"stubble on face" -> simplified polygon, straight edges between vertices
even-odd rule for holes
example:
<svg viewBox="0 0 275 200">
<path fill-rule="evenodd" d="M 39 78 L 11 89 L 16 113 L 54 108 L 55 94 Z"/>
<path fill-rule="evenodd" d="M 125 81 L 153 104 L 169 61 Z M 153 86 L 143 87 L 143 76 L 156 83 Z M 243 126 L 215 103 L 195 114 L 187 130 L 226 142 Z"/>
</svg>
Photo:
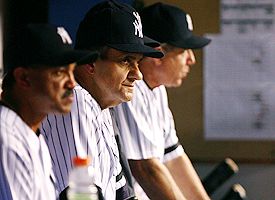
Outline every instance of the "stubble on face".
<svg viewBox="0 0 275 200">
<path fill-rule="evenodd" d="M 33 89 L 35 93 L 34 102 L 39 105 L 40 104 L 41 109 L 46 113 L 54 112 L 55 113 L 66 113 L 70 111 L 73 100 L 73 88 L 75 85 L 75 81 L 73 75 L 73 71 L 75 66 L 74 64 L 68 66 L 42 69 L 34 71 L 32 81 Z"/>
<path fill-rule="evenodd" d="M 120 51 L 110 48 L 105 55 L 103 60 L 97 62 L 97 68 L 95 73 L 98 73 L 96 82 L 101 90 L 101 98 L 99 103 L 104 105 L 104 107 L 111 107 L 119 104 L 123 102 L 129 101 L 133 98 L 134 84 L 135 80 L 141 79 L 142 76 L 137 66 L 138 61 L 141 60 L 142 56 L 141 54 L 132 53 L 128 53 Z"/>
</svg>

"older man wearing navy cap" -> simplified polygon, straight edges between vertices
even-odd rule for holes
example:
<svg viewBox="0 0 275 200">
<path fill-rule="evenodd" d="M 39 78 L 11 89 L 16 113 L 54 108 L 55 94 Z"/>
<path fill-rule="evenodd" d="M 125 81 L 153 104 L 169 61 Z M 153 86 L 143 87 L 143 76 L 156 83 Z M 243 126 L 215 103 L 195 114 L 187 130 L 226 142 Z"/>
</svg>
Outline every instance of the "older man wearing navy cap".
<svg viewBox="0 0 275 200">
<path fill-rule="evenodd" d="M 53 112 L 69 113 L 73 99 L 73 89 L 75 85 L 75 81 L 73 73 L 77 62 L 86 63 L 90 62 L 98 56 L 90 52 L 74 50 L 71 45 L 71 38 L 63 27 L 58 27 L 45 24 L 29 24 L 22 26 L 12 33 L 12 40 L 4 47 L 4 74 L 0 106 L 0 200 L 56 200 L 55 178 L 52 171 L 51 158 L 43 136 L 40 133 L 38 129 L 42 121 L 48 113 Z"/>
<path fill-rule="evenodd" d="M 119 160 L 119 154 L 111 118 L 109 108 L 118 105 L 119 103 L 131 100 L 133 93 L 136 80 L 140 80 L 142 76 L 137 65 L 143 56 L 147 56 L 159 58 L 163 56 L 163 53 L 148 46 L 144 45 L 141 21 L 138 13 L 131 6 L 113 1 L 105 1 L 96 5 L 90 9 L 81 22 L 77 31 L 76 44 L 76 49 L 84 49 L 95 50 L 99 52 L 99 58 L 95 61 L 77 68 L 75 74 L 78 85 L 74 88 L 75 102 L 72 107 L 72 111 L 66 115 L 48 115 L 47 120 L 43 121 L 42 131 L 46 136 L 50 151 L 55 164 L 54 168 L 58 182 L 58 190 L 64 194 L 64 190 L 68 185 L 68 176 L 72 167 L 72 157 L 77 156 L 86 156 L 91 157 L 91 163 L 95 170 L 94 182 L 101 189 L 103 196 L 106 200 L 134 198 L 125 186 L 126 182 Z"/>
<path fill-rule="evenodd" d="M 139 66 L 143 76 L 143 80 L 137 82 L 132 101 L 120 105 L 114 108 L 115 117 L 121 134 L 122 142 L 126 150 L 126 154 L 134 177 L 137 181 L 136 186 L 136 191 L 141 199 L 169 199 L 208 200 L 209 198 L 203 186 L 188 157 L 184 151 L 177 137 L 172 114 L 169 108 L 167 95 L 165 87 L 179 87 L 189 72 L 191 66 L 195 64 L 195 57 L 192 50 L 204 47 L 211 41 L 206 38 L 194 35 L 192 31 L 193 27 L 190 15 L 175 6 L 161 3 L 156 3 L 152 5 L 144 8 L 140 13 L 142 21 L 144 33 L 148 36 L 162 43 L 157 49 L 162 50 L 166 56 L 160 59 L 154 58 L 143 58 Z"/>
</svg>

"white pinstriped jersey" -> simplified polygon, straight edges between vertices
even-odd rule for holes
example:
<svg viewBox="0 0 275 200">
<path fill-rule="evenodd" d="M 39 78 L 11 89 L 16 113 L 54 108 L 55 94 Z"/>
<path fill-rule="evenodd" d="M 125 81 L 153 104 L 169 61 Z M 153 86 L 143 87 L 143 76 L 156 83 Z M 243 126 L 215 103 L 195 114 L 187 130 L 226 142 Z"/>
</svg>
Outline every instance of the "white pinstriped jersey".
<svg viewBox="0 0 275 200">
<path fill-rule="evenodd" d="M 43 121 L 41 131 L 45 136 L 51 155 L 53 163 L 54 171 L 56 175 L 58 186 L 58 191 L 60 192 L 68 186 L 68 177 L 72 167 L 72 158 L 75 156 L 88 156 L 92 159 L 91 164 L 95 170 L 95 184 L 101 188 L 104 198 L 110 200 L 115 199 L 116 188 L 118 189 L 125 185 L 125 180 L 124 176 L 116 182 L 116 178 L 121 172 L 121 166 L 119 162 L 119 154 L 116 143 L 109 109 L 101 110 L 100 106 L 95 100 L 85 89 L 78 85 L 74 88 L 74 102 L 70 113 L 64 115 L 52 114 L 47 116 L 46 120 Z"/>
<path fill-rule="evenodd" d="M 178 144 L 178 138 L 176 134 L 173 117 L 168 105 L 167 93 L 164 86 L 160 86 L 151 90 L 142 79 L 141 81 L 136 81 L 136 83 L 133 98 L 130 102 L 126 102 L 119 105 L 114 108 L 115 116 L 120 132 L 123 144 L 126 150 L 126 154 L 127 158 L 136 160 L 152 158 L 158 158 L 163 162 L 170 160 L 182 154 L 183 150 L 182 146 Z"/>
<path fill-rule="evenodd" d="M 51 160 L 47 146 L 42 135 L 37 136 L 33 130 L 12 110 L 0 104 L 0 200 L 56 200 L 56 193 L 54 180 L 55 180 L 52 169 Z"/>
<path fill-rule="evenodd" d="M 136 82 L 133 98 L 130 102 L 126 102 L 119 105 L 114 108 L 115 118 L 119 128 L 123 145 L 126 151 L 126 155 L 128 159 L 139 160 L 153 158 L 158 158 L 162 162 L 168 161 L 181 155 L 184 151 L 182 147 L 179 143 L 175 128 L 173 117 L 170 109 L 169 108 L 167 94 L 165 87 L 163 86 L 158 87 L 151 90 L 143 80 Z M 135 182 L 135 189 L 138 196 L 143 200 L 148 199 L 145 193 L 139 185 Z"/>
</svg>

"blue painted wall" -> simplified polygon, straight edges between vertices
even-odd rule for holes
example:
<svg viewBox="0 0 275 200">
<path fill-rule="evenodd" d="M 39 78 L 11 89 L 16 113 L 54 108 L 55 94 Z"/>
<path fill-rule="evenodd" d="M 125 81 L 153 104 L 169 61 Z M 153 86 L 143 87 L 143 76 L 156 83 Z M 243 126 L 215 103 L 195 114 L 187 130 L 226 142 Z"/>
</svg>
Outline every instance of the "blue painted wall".
<svg viewBox="0 0 275 200">
<path fill-rule="evenodd" d="M 71 36 L 73 41 L 75 41 L 76 30 L 77 30 L 79 22 L 80 22 L 88 10 L 93 6 L 98 3 L 104 1 L 102 0 L 49 0 L 49 8 L 48 19 L 49 23 L 64 26 Z M 132 4 L 133 0 L 117 0 L 120 2 L 131 4 Z"/>
</svg>

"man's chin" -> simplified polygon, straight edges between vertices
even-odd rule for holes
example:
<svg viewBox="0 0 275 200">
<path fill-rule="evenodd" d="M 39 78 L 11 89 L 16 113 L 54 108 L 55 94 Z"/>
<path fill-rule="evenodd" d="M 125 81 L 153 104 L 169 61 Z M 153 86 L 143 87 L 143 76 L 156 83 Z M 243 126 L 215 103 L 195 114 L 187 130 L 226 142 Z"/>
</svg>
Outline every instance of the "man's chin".
<svg viewBox="0 0 275 200">
<path fill-rule="evenodd" d="M 69 113 L 71 110 L 71 106 L 67 108 L 61 110 L 61 113 L 64 114 Z"/>
<path fill-rule="evenodd" d="M 61 114 L 65 114 L 70 112 L 71 110 L 72 104 L 69 104 L 65 105 L 61 105 L 57 106 L 54 110 L 54 113 L 59 114 L 57 113 Z"/>
<path fill-rule="evenodd" d="M 128 92 L 124 95 L 123 102 L 127 102 L 131 100 L 132 100 L 133 94 L 132 92 Z"/>
<path fill-rule="evenodd" d="M 182 85 L 183 81 L 181 81 L 181 82 L 175 85 L 174 87 L 180 87 Z"/>
<path fill-rule="evenodd" d="M 180 87 L 182 85 L 183 81 L 184 80 L 180 80 L 174 83 L 168 84 L 166 84 L 165 87 L 172 88 Z"/>
</svg>

